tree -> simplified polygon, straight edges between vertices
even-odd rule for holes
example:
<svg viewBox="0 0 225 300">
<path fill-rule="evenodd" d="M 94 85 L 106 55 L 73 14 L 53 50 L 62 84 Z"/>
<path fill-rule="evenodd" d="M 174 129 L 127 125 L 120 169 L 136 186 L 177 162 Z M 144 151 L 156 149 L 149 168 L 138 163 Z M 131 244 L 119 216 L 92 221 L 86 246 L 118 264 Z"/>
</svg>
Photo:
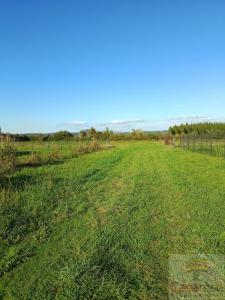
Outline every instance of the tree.
<svg viewBox="0 0 225 300">
<path fill-rule="evenodd" d="M 109 141 L 111 136 L 113 135 L 113 132 L 108 129 L 110 128 L 106 127 L 106 130 L 104 132 L 104 139 L 108 140 Z"/>
<path fill-rule="evenodd" d="M 88 137 L 91 139 L 95 139 L 96 137 L 96 133 L 97 133 L 95 129 L 96 128 L 91 127 L 88 131 Z"/>
<path fill-rule="evenodd" d="M 73 136 L 70 132 L 66 131 L 58 131 L 60 132 L 56 132 L 53 136 L 52 139 L 56 141 L 65 140 L 70 140 L 74 137 Z"/>
<path fill-rule="evenodd" d="M 79 138 L 83 140 L 84 139 L 87 137 L 87 131 L 85 130 L 81 130 L 79 133 Z"/>
<path fill-rule="evenodd" d="M 169 130 L 170 134 L 171 133 L 174 137 L 176 133 L 176 131 L 174 127 L 170 127 Z"/>
</svg>

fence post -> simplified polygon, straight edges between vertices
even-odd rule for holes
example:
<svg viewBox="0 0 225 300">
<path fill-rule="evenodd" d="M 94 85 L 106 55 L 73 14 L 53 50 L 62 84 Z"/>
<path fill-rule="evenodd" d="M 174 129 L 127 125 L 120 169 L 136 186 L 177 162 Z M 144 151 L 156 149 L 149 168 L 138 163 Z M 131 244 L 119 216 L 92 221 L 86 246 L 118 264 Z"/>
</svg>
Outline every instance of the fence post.
<svg viewBox="0 0 225 300">
<path fill-rule="evenodd" d="M 224 160 L 225 158 L 225 139 L 224 141 Z"/>
<path fill-rule="evenodd" d="M 213 137 L 211 135 L 211 156 L 213 156 Z"/>
<path fill-rule="evenodd" d="M 202 137 L 202 133 L 201 135 L 201 153 L 202 151 L 203 145 L 202 144 L 203 140 Z"/>
</svg>

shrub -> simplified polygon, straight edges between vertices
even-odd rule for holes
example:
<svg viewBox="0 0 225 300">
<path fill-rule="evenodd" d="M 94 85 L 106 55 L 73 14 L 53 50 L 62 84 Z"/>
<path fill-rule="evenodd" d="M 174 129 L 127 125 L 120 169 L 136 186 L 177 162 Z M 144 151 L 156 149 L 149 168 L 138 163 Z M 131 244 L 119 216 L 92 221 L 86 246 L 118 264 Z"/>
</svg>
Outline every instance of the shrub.
<svg viewBox="0 0 225 300">
<path fill-rule="evenodd" d="M 163 141 L 164 139 L 164 144 L 166 145 L 170 145 L 171 144 L 171 140 L 169 136 L 164 136 Z"/>
<path fill-rule="evenodd" d="M 16 154 L 17 152 L 15 147 L 9 142 L 5 143 L 0 147 L 0 175 L 8 175 L 13 171 L 15 170 L 16 166 Z"/>
<path fill-rule="evenodd" d="M 26 163 L 28 166 L 36 166 L 42 164 L 42 159 L 41 155 L 37 153 L 33 153 L 32 155 L 28 157 L 28 159 Z"/>
<path fill-rule="evenodd" d="M 101 147 L 100 146 L 98 142 L 96 141 L 91 142 L 90 144 L 86 145 L 81 145 L 78 149 L 78 153 L 81 154 L 95 152 L 99 150 L 100 150 Z"/>
<path fill-rule="evenodd" d="M 31 166 L 38 166 L 44 164 L 50 164 L 58 161 L 62 159 L 62 158 L 57 151 L 53 152 L 52 152 L 47 155 L 40 154 L 38 153 L 34 153 L 30 156 L 29 157 L 26 163 L 26 165 Z"/>
<path fill-rule="evenodd" d="M 66 141 L 71 140 L 73 139 L 73 135 L 70 132 L 66 131 L 61 131 L 57 132 L 52 136 L 49 137 L 49 140 L 62 141 Z"/>
<path fill-rule="evenodd" d="M 88 153 L 89 152 L 89 148 L 88 145 L 81 145 L 80 147 L 79 145 L 78 152 L 80 154 Z"/>
<path fill-rule="evenodd" d="M 45 157 L 45 162 L 48 163 L 53 163 L 58 161 L 62 159 L 62 155 L 60 155 L 58 151 L 54 151 L 52 152 L 47 155 L 47 157 Z"/>
<path fill-rule="evenodd" d="M 93 141 L 89 146 L 89 152 L 94 152 L 100 150 L 100 146 L 98 142 L 97 141 Z"/>
</svg>

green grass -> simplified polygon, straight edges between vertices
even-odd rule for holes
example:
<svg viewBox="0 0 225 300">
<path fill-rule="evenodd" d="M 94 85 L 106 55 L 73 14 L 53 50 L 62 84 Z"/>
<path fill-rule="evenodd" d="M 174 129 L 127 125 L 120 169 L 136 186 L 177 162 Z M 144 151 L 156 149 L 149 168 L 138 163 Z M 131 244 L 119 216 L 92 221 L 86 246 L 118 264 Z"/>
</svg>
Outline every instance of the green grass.
<svg viewBox="0 0 225 300">
<path fill-rule="evenodd" d="M 22 168 L 11 177 L 10 182 L 1 179 L 0 210 L 0 298 L 9 299 L 168 299 L 168 259 L 171 254 L 212 253 L 225 254 L 225 160 L 218 158 L 167 147 L 159 143 L 141 142 L 120 142 L 113 149 L 87 154 L 55 163 L 36 167 Z"/>
</svg>

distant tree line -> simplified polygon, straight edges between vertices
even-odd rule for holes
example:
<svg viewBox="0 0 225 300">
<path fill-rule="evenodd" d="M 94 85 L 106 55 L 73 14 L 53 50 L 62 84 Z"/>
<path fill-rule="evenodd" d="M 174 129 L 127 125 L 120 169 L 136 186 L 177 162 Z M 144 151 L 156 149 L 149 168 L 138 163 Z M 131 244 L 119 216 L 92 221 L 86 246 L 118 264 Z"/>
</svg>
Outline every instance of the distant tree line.
<svg viewBox="0 0 225 300">
<path fill-rule="evenodd" d="M 107 130 L 102 131 L 98 131 L 93 128 L 88 129 L 90 130 L 82 130 L 78 135 L 77 139 L 80 140 L 87 140 L 91 139 L 104 140 L 157 140 L 161 137 L 157 134 L 152 132 L 147 132 L 137 129 L 135 129 L 130 132 L 124 132 L 126 133 L 118 132 L 114 132 L 108 128 L 105 129 Z"/>
<path fill-rule="evenodd" d="M 169 133 L 174 136 L 177 135 L 189 135 L 193 134 L 194 135 L 211 134 L 218 135 L 225 134 L 225 123 L 220 122 L 206 122 L 204 123 L 194 123 L 190 124 L 186 123 L 186 124 L 175 125 L 170 127 L 169 129 Z"/>
<path fill-rule="evenodd" d="M 123 140 L 158 140 L 163 138 L 165 134 L 164 132 L 148 132 L 136 129 L 135 129 L 130 132 L 114 132 L 108 128 L 103 131 L 98 131 L 94 128 L 91 128 L 87 130 L 82 130 L 78 133 L 72 133 L 68 131 L 60 131 L 55 133 L 49 134 L 40 134 L 42 133 L 34 134 L 10 134 L 10 138 L 15 141 L 70 141 L 74 140 L 78 141 L 101 140 L 112 140 L 116 141 Z"/>
</svg>

